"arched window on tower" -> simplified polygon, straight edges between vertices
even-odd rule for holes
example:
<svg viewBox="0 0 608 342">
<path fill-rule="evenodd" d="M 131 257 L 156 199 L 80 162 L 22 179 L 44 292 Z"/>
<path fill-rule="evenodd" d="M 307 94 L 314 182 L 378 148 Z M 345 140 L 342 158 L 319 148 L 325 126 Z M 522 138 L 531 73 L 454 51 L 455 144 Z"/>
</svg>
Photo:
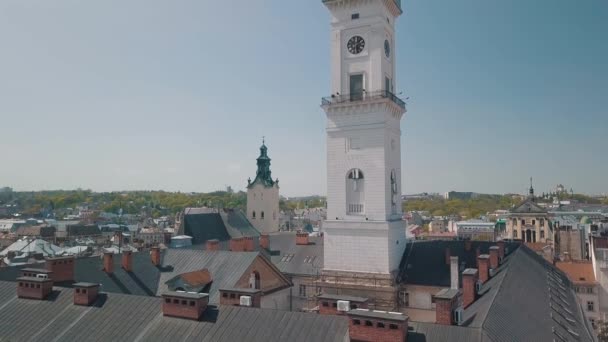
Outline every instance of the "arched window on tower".
<svg viewBox="0 0 608 342">
<path fill-rule="evenodd" d="M 352 169 L 347 173 L 346 182 L 346 205 L 347 213 L 351 215 L 360 215 L 364 214 L 365 188 L 364 180 L 364 176 L 363 172 L 359 169 Z"/>
</svg>

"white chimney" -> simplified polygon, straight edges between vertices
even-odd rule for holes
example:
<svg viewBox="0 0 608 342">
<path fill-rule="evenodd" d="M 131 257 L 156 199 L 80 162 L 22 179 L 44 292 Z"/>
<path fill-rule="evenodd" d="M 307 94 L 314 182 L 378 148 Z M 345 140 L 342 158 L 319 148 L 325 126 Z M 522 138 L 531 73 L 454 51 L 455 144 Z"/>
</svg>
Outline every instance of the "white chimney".
<svg viewBox="0 0 608 342">
<path fill-rule="evenodd" d="M 458 256 L 451 256 L 450 259 L 450 267 L 451 285 L 451 289 L 459 289 L 459 271 Z"/>
</svg>

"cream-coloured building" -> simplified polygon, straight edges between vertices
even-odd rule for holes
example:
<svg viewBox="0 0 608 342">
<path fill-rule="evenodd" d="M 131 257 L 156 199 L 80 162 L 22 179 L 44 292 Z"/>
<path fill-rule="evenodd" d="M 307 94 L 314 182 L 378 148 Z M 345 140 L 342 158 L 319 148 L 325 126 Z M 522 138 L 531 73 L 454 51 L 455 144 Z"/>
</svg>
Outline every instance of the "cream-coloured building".
<svg viewBox="0 0 608 342">
<path fill-rule="evenodd" d="M 520 239 L 525 242 L 531 243 L 552 241 L 551 230 L 549 222 L 549 215 L 547 211 L 536 203 L 533 187 L 531 185 L 528 197 L 518 206 L 511 210 L 507 219 L 507 231 L 506 229 L 507 238 L 516 239 Z"/>
<path fill-rule="evenodd" d="M 273 180 L 271 176 L 270 164 L 271 160 L 268 156 L 266 144 L 264 142 L 260 148 L 260 155 L 257 159 L 257 169 L 256 176 L 254 180 L 249 179 L 247 189 L 247 217 L 251 223 L 259 232 L 263 233 L 276 232 L 279 228 L 279 187 L 278 179 Z"/>
</svg>

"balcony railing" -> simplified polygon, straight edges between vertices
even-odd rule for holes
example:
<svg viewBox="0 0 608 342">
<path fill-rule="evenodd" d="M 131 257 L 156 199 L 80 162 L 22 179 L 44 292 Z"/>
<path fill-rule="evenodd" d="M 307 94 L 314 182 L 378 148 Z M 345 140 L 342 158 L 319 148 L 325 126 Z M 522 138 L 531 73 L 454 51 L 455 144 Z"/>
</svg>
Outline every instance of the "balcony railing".
<svg viewBox="0 0 608 342">
<path fill-rule="evenodd" d="M 399 9 L 400 10 L 402 10 L 401 4 L 401 0 L 393 0 L 393 1 Z M 335 0 L 322 0 L 322 3 L 326 3 L 334 1 L 337 1 Z"/>
<path fill-rule="evenodd" d="M 369 100 L 372 100 L 385 98 L 390 100 L 396 104 L 403 109 L 405 109 L 405 102 L 398 97 L 394 94 L 389 91 L 381 90 L 382 91 L 368 92 L 362 92 L 350 94 L 332 95 L 331 96 L 322 98 L 322 106 L 329 106 L 337 104 Z"/>
</svg>

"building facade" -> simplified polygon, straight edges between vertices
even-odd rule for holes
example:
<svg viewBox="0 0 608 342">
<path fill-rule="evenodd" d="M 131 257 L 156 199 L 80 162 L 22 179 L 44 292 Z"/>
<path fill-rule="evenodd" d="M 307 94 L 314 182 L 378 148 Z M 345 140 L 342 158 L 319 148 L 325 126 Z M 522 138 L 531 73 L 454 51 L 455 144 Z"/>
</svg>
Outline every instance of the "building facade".
<svg viewBox="0 0 608 342">
<path fill-rule="evenodd" d="M 249 179 L 247 187 L 247 217 L 251 223 L 259 232 L 263 233 L 276 232 L 279 228 L 279 184 L 278 179 L 273 180 L 271 176 L 270 164 L 271 160 L 268 156 L 266 144 L 264 142 L 260 148 L 260 155 L 257 159 L 257 169 L 256 176 L 254 180 Z"/>
<path fill-rule="evenodd" d="M 495 223 L 478 220 L 469 220 L 467 221 L 460 221 L 454 223 L 455 228 L 458 238 L 463 239 L 469 240 L 488 241 L 496 241 L 496 234 Z"/>
<path fill-rule="evenodd" d="M 331 95 L 321 101 L 327 116 L 327 174 L 328 180 L 327 219 L 323 224 L 325 242 L 324 247 L 324 267 L 323 272 L 329 293 L 336 292 L 342 284 L 344 289 L 353 278 L 368 279 L 371 287 L 374 282 L 384 288 L 386 302 L 393 301 L 395 294 L 394 277 L 405 248 L 405 224 L 402 220 L 401 190 L 401 137 L 400 122 L 405 112 L 405 103 L 393 94 L 395 86 L 395 22 L 402 12 L 398 1 L 376 1 L 372 2 L 327 0 L 323 2 L 331 13 Z"/>
<path fill-rule="evenodd" d="M 529 243 L 553 241 L 548 211 L 537 204 L 532 185 L 530 185 L 529 196 L 518 206 L 513 209 L 509 214 L 507 220 L 507 228 L 506 230 L 507 238 L 514 239 L 520 239 L 524 242 Z"/>
</svg>

